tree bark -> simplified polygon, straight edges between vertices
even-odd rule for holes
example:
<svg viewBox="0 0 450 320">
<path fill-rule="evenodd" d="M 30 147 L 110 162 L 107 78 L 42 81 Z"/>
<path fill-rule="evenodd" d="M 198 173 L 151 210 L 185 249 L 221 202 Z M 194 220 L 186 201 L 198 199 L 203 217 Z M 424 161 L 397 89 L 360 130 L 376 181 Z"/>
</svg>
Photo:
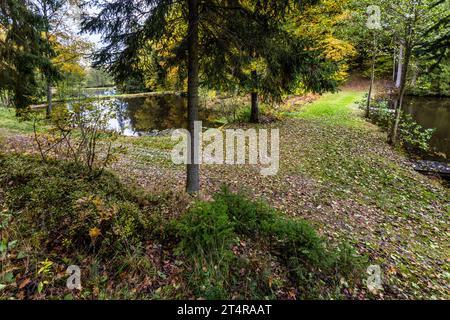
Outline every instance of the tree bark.
<svg viewBox="0 0 450 320">
<path fill-rule="evenodd" d="M 397 52 L 396 54 L 396 50 L 394 47 L 393 60 L 392 81 L 395 82 L 396 80 L 396 69 L 397 65 L 396 56 Z"/>
<path fill-rule="evenodd" d="M 252 92 L 251 95 L 251 111 L 250 122 L 253 123 L 259 123 L 259 104 L 258 93 L 256 92 Z"/>
<path fill-rule="evenodd" d="M 46 114 L 47 118 L 50 118 L 52 113 L 52 98 L 51 81 L 49 72 L 44 76 L 46 77 L 47 103 Z M 47 43 L 47 45 L 50 45 L 49 41 L 50 41 L 49 31 L 50 33 L 49 20 L 47 7 L 47 3 L 45 0 L 43 3 L 43 11 L 45 22 L 45 36 Z M 50 59 L 49 55 L 47 59 Z"/>
<path fill-rule="evenodd" d="M 372 62 L 371 79 L 371 83 L 369 89 L 367 101 L 366 110 L 366 118 L 369 118 L 370 116 L 370 109 L 371 105 L 372 93 L 374 85 L 375 74 L 376 54 L 376 45 L 375 34 L 374 37 L 374 44 Z"/>
<path fill-rule="evenodd" d="M 396 145 L 398 141 L 398 132 L 404 96 L 406 91 L 406 81 L 408 69 L 412 54 L 412 44 L 410 40 L 408 40 L 405 45 L 405 54 L 404 65 L 402 69 L 401 79 L 398 97 L 395 106 L 394 124 L 392 126 L 388 141 L 391 145 Z"/>
<path fill-rule="evenodd" d="M 404 45 L 400 44 L 399 51 L 398 68 L 397 72 L 396 87 L 399 88 L 400 88 L 402 80 L 403 72 L 403 66 L 404 62 L 403 61 L 403 46 Z"/>
<path fill-rule="evenodd" d="M 259 100 L 258 93 L 256 90 L 251 93 L 251 109 L 250 122 L 253 123 L 259 123 Z M 256 84 L 257 78 L 257 73 L 256 71 L 252 71 L 252 76 Z"/>
<path fill-rule="evenodd" d="M 47 80 L 47 105 L 46 114 L 47 118 L 50 118 L 52 113 L 52 90 L 51 85 L 49 80 Z"/>
<path fill-rule="evenodd" d="M 198 158 L 199 152 L 198 148 L 199 144 L 194 141 L 199 141 L 199 132 L 196 132 L 195 127 L 195 121 L 199 121 L 199 114 L 198 110 L 199 98 L 198 92 L 199 88 L 199 60 L 198 55 L 199 29 L 198 25 L 199 21 L 198 6 L 198 0 L 189 0 L 188 3 L 189 12 L 188 31 L 188 128 L 191 137 L 190 142 L 189 162 L 187 165 L 187 170 L 186 191 L 189 193 L 194 193 L 198 192 L 200 188 L 199 183 L 199 163 Z"/>
</svg>

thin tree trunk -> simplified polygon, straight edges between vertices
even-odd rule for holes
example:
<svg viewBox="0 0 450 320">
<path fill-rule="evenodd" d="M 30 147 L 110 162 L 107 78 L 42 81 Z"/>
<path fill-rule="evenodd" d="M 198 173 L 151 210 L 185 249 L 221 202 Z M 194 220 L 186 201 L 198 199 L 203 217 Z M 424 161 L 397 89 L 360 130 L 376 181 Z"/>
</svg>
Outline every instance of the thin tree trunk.
<svg viewBox="0 0 450 320">
<path fill-rule="evenodd" d="M 396 80 L 396 66 L 397 68 L 396 62 L 397 64 L 396 58 L 396 54 L 397 54 L 395 49 L 394 47 L 393 60 L 393 64 L 392 81 L 395 82 Z"/>
<path fill-rule="evenodd" d="M 253 91 L 251 94 L 251 109 L 250 122 L 253 123 L 259 123 L 259 100 L 258 93 L 257 91 Z M 252 71 L 252 76 L 256 84 L 257 78 L 257 73 L 256 71 Z"/>
<path fill-rule="evenodd" d="M 375 74 L 376 54 L 376 45 L 375 34 L 374 37 L 374 44 L 372 62 L 371 79 L 371 83 L 369 89 L 367 101 L 366 110 L 366 118 L 369 118 L 370 116 L 370 109 L 371 105 L 372 93 L 374 85 Z"/>
<path fill-rule="evenodd" d="M 45 76 L 46 77 L 46 81 L 47 89 L 46 87 L 47 93 L 47 105 L 46 114 L 47 118 L 50 118 L 52 113 L 52 94 L 50 76 L 48 72 Z M 47 45 L 50 45 L 49 40 L 50 40 L 49 33 L 50 29 L 49 24 L 48 12 L 47 7 L 47 3 L 45 0 L 43 3 L 43 10 L 45 22 L 45 36 L 47 43 Z"/>
<path fill-rule="evenodd" d="M 388 142 L 391 144 L 396 145 L 398 141 L 398 132 L 399 126 L 404 97 L 406 90 L 406 79 L 409 65 L 412 53 L 411 43 L 408 41 L 405 46 L 405 54 L 404 65 L 402 70 L 400 87 L 398 97 L 395 106 L 395 114 L 394 123 L 392 127 Z"/>
<path fill-rule="evenodd" d="M 189 193 L 195 193 L 199 191 L 199 162 L 198 156 L 199 152 L 198 148 L 199 144 L 199 132 L 196 132 L 195 127 L 195 121 L 198 121 L 199 117 L 198 109 L 199 99 L 198 91 L 199 87 L 199 70 L 198 47 L 199 38 L 198 31 L 198 18 L 198 0 L 189 0 L 188 3 L 189 11 L 188 34 L 188 128 L 191 136 L 190 143 L 190 150 L 189 154 L 190 158 L 190 162 L 187 166 L 187 172 L 186 191 Z"/>
<path fill-rule="evenodd" d="M 47 79 L 47 107 L 46 112 L 47 118 L 50 118 L 52 113 L 52 90 L 50 82 Z"/>
<path fill-rule="evenodd" d="M 259 104 L 258 93 L 256 92 L 252 92 L 251 95 L 251 111 L 250 122 L 253 123 L 259 123 Z"/>
<path fill-rule="evenodd" d="M 402 80 L 403 72 L 403 63 L 404 65 L 403 58 L 403 46 L 401 43 L 399 50 L 398 68 L 397 72 L 396 87 L 399 88 L 400 88 Z"/>
</svg>

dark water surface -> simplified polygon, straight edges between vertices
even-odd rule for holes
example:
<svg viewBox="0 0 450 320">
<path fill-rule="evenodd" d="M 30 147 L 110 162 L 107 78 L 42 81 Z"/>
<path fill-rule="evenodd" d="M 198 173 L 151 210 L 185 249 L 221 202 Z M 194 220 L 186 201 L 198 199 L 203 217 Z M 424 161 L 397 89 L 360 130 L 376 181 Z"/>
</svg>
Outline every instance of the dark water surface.
<svg viewBox="0 0 450 320">
<path fill-rule="evenodd" d="M 184 97 L 173 94 L 155 95 L 142 97 L 122 98 L 113 98 L 115 113 L 115 117 L 109 121 L 109 129 L 115 130 L 124 135 L 131 136 L 139 136 L 152 134 L 163 130 L 170 129 L 187 128 L 187 101 Z M 203 122 L 203 125 L 210 127 L 214 125 L 211 121 L 211 111 L 200 109 L 200 118 Z"/>
<path fill-rule="evenodd" d="M 431 141 L 431 147 L 436 151 L 445 154 L 449 160 L 450 158 L 450 98 L 420 97 L 408 97 L 405 102 L 404 107 L 405 112 L 409 113 L 417 123 L 426 128 L 435 128 L 436 130 Z"/>
</svg>

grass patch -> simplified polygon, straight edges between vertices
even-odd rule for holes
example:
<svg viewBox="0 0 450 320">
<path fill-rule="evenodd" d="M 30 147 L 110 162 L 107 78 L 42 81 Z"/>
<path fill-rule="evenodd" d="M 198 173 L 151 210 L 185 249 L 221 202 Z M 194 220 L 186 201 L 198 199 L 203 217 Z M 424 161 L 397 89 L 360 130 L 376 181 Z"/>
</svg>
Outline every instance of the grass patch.
<svg viewBox="0 0 450 320">
<path fill-rule="evenodd" d="M 2 220 L 1 244 L 16 243 L 7 253 L 0 272 L 0 284 L 5 269 L 17 270 L 12 273 L 13 277 L 7 287 L 0 295 L 13 296 L 20 298 L 62 298 L 68 293 L 62 278 L 57 276 L 64 267 L 73 264 L 79 265 L 83 270 L 86 290 L 78 293 L 78 298 L 87 298 L 95 291 L 97 296 L 110 297 L 115 294 L 121 295 L 120 290 L 112 292 L 107 288 L 110 281 L 116 283 L 118 288 L 124 285 L 119 279 L 121 272 L 134 277 L 135 282 L 156 273 L 156 267 L 145 255 L 145 243 L 160 234 L 159 228 L 158 201 L 152 196 L 143 194 L 121 184 L 117 177 L 109 173 L 105 173 L 95 180 L 85 174 L 85 169 L 70 162 L 49 161 L 44 164 L 39 159 L 15 155 L 0 155 L 0 205 Z M 137 297 L 143 293 L 133 293 L 131 297 Z M 16 287 L 26 281 L 22 289 Z M 43 265 L 47 266 L 45 270 L 40 270 Z"/>
<path fill-rule="evenodd" d="M 324 123 L 336 125 L 343 125 L 353 127 L 360 127 L 365 122 L 361 119 L 354 116 L 355 110 L 348 107 L 353 103 L 360 100 L 364 95 L 358 91 L 344 91 L 337 94 L 326 94 L 320 99 L 308 105 L 303 109 L 301 111 L 287 114 L 298 118 L 308 120 L 319 120 Z"/>
<path fill-rule="evenodd" d="M 0 107 L 0 128 L 10 131 L 13 133 L 33 133 L 33 121 L 29 119 L 20 118 L 16 116 L 14 109 Z M 38 131 L 44 131 L 46 127 L 38 126 Z"/>
<path fill-rule="evenodd" d="M 172 197 L 169 202 L 162 196 L 149 195 L 122 184 L 116 176 L 107 172 L 94 179 L 82 167 L 70 162 L 51 160 L 45 163 L 34 157 L 2 154 L 0 158 L 0 208 L 2 268 L 0 272 L 1 298 L 51 299 L 74 298 L 80 299 L 141 298 L 244 298 L 255 299 L 278 298 L 281 291 L 298 297 L 319 298 L 341 296 L 339 278 L 352 279 L 359 272 L 358 259 L 351 254 L 344 257 L 331 248 L 305 221 L 288 219 L 265 204 L 248 200 L 245 196 L 231 193 L 226 187 L 211 202 L 199 201 L 190 206 L 186 213 L 170 221 L 160 215 L 167 207 L 176 205 Z M 68 265 L 79 265 L 83 271 L 83 290 L 74 294 L 66 289 L 63 274 Z M 341 264 L 344 260 L 352 263 Z"/>
<path fill-rule="evenodd" d="M 149 149 L 157 149 L 167 151 L 171 151 L 177 143 L 176 141 L 172 141 L 171 137 L 169 136 L 142 137 L 126 137 L 122 136 L 119 138 L 119 142 L 128 143 L 134 146 Z"/>
</svg>

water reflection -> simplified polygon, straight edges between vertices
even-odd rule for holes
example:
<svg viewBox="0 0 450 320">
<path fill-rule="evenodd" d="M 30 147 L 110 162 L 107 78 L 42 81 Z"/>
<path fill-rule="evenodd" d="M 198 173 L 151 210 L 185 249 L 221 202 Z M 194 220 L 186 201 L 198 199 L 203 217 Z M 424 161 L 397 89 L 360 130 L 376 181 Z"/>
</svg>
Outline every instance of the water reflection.
<svg viewBox="0 0 450 320">
<path fill-rule="evenodd" d="M 138 136 L 147 135 L 167 129 L 187 128 L 187 102 L 186 98 L 176 95 L 160 95 L 156 96 L 125 98 L 113 98 L 116 117 L 109 122 L 109 129 L 117 131 L 124 135 L 131 136 Z M 200 118 L 205 126 L 214 126 L 209 120 L 211 113 L 207 110 L 200 110 Z"/>
<path fill-rule="evenodd" d="M 415 97 L 408 97 L 405 102 L 404 109 L 407 113 L 411 114 L 414 120 L 426 128 L 436 128 L 436 131 L 433 136 L 431 143 L 433 149 L 438 152 L 446 154 L 448 159 L 450 156 L 450 98 Z"/>
</svg>

